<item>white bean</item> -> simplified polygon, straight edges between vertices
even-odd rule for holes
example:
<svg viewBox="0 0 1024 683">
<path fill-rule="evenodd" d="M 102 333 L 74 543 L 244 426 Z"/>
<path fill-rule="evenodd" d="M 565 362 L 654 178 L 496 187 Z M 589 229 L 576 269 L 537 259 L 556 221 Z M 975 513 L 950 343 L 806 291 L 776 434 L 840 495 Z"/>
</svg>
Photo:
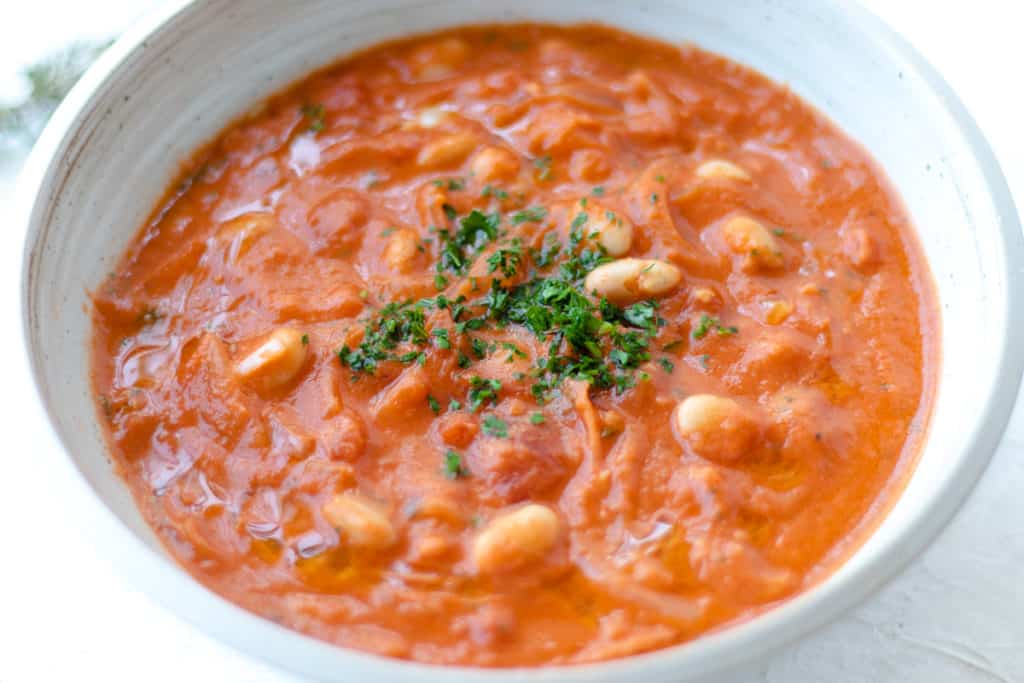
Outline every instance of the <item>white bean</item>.
<svg viewBox="0 0 1024 683">
<path fill-rule="evenodd" d="M 750 450 L 757 429 L 756 423 L 742 406 L 732 399 L 708 394 L 696 394 L 688 397 L 677 406 L 673 416 L 676 433 L 696 455 L 715 461 L 730 462 L 740 458 Z"/>
<path fill-rule="evenodd" d="M 746 216 L 737 216 L 728 220 L 723 227 L 723 236 L 726 243 L 733 252 L 744 256 L 744 269 L 748 270 L 765 269 L 777 269 L 784 265 L 783 253 L 772 233 L 759 222 Z"/>
<path fill-rule="evenodd" d="M 476 538 L 472 552 L 474 563 L 480 573 L 494 573 L 512 570 L 539 559 L 553 547 L 559 533 L 560 523 L 554 511 L 543 505 L 531 503 L 493 519 Z"/>
<path fill-rule="evenodd" d="M 398 424 L 407 419 L 411 412 L 417 408 L 427 409 L 426 399 L 430 389 L 430 379 L 422 367 L 417 364 L 413 364 L 405 369 L 393 382 L 371 399 L 370 413 L 379 424 Z"/>
<path fill-rule="evenodd" d="M 419 78 L 427 80 L 433 80 L 446 77 L 455 73 L 457 69 L 467 58 L 470 52 L 469 45 L 462 39 L 451 37 L 420 47 L 411 57 L 414 71 Z"/>
<path fill-rule="evenodd" d="M 383 256 L 385 263 L 393 270 L 400 272 L 407 272 L 418 254 L 419 239 L 416 232 L 408 228 L 402 228 L 391 234 L 384 249 Z"/>
<path fill-rule="evenodd" d="M 651 259 L 624 258 L 597 267 L 587 276 L 584 282 L 585 290 L 606 298 L 610 301 L 620 303 L 650 297 L 658 297 L 666 295 L 678 285 L 681 279 L 681 271 L 675 266 L 667 262 Z"/>
<path fill-rule="evenodd" d="M 631 248 L 634 227 L 628 219 L 600 205 L 590 203 L 583 212 L 588 218 L 581 228 L 587 235 L 598 233 L 596 240 L 610 256 L 617 257 L 624 256 Z"/>
<path fill-rule="evenodd" d="M 507 180 L 515 177 L 520 168 L 520 160 L 512 151 L 499 147 L 486 147 L 477 154 L 472 161 L 471 168 L 474 177 L 481 182 L 488 182 L 496 180 Z"/>
<path fill-rule="evenodd" d="M 351 492 L 345 492 L 335 496 L 323 506 L 322 511 L 325 519 L 339 530 L 344 539 L 353 546 L 362 548 L 379 550 L 391 546 L 396 540 L 395 530 L 387 516 L 379 507 L 358 494 Z"/>
<path fill-rule="evenodd" d="M 715 291 L 706 287 L 697 287 L 692 292 L 694 300 L 703 304 L 708 304 L 714 301 L 716 297 Z"/>
<path fill-rule="evenodd" d="M 793 305 L 789 301 L 783 300 L 778 300 L 764 303 L 766 322 L 772 325 L 778 325 L 785 321 L 792 313 L 794 309 Z"/>
<path fill-rule="evenodd" d="M 297 375 L 305 360 L 308 342 L 304 342 L 304 335 L 293 328 L 278 328 L 268 336 L 262 344 L 235 365 L 235 374 L 242 379 L 253 382 L 265 389 L 270 389 L 284 385 Z"/>
<path fill-rule="evenodd" d="M 695 173 L 699 178 L 706 180 L 723 179 L 727 179 L 747 182 L 751 180 L 751 176 L 741 167 L 729 161 L 714 159 L 705 162 L 698 166 Z"/>
<path fill-rule="evenodd" d="M 406 120 L 400 127 L 404 130 L 429 129 L 436 128 L 451 118 L 451 113 L 439 107 L 429 107 L 419 111 L 413 119 Z"/>
<path fill-rule="evenodd" d="M 456 133 L 436 139 L 424 146 L 420 151 L 417 158 L 418 165 L 424 168 L 433 168 L 449 166 L 461 161 L 477 146 L 478 140 L 475 135 L 468 133 Z"/>
<path fill-rule="evenodd" d="M 276 228 L 276 220 L 273 214 L 262 212 L 250 212 L 238 216 L 223 223 L 217 233 L 219 238 L 231 243 L 228 251 L 230 260 L 235 261 L 246 253 L 251 246 L 261 237 Z"/>
</svg>

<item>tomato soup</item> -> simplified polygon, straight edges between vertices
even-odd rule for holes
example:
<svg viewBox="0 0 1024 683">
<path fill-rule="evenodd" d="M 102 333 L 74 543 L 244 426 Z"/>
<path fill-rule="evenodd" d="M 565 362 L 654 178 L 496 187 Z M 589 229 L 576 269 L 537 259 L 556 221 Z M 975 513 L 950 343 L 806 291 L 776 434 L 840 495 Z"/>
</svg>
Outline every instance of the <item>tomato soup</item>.
<svg viewBox="0 0 1024 683">
<path fill-rule="evenodd" d="M 312 75 L 229 127 L 195 156 L 94 295 L 94 388 L 115 464 L 167 550 L 201 583 L 254 613 L 333 644 L 430 663 L 487 666 L 566 664 L 614 658 L 670 646 L 754 616 L 821 581 L 863 541 L 899 492 L 921 446 L 937 369 L 936 300 L 925 261 L 901 203 L 869 155 L 794 93 L 747 68 L 692 47 L 671 46 L 600 26 L 501 25 L 463 28 L 377 46 Z"/>
</svg>

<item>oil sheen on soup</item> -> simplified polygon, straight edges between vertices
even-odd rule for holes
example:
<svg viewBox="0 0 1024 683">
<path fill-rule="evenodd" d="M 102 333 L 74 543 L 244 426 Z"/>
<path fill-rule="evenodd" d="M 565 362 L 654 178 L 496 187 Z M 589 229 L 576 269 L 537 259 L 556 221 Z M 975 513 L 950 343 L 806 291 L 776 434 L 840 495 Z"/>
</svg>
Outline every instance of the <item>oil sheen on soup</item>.
<svg viewBox="0 0 1024 683">
<path fill-rule="evenodd" d="M 465 28 L 378 46 L 318 72 L 231 126 L 196 155 L 94 296 L 93 384 L 116 466 L 167 549 L 200 583 L 255 613 L 330 643 L 422 662 L 494 666 L 561 664 L 614 658 L 665 647 L 756 615 L 820 581 L 861 543 L 897 495 L 919 450 L 934 383 L 936 307 L 929 274 L 901 203 L 866 152 L 792 92 L 743 67 L 693 47 L 671 46 L 600 26 L 509 25 Z"/>
</svg>

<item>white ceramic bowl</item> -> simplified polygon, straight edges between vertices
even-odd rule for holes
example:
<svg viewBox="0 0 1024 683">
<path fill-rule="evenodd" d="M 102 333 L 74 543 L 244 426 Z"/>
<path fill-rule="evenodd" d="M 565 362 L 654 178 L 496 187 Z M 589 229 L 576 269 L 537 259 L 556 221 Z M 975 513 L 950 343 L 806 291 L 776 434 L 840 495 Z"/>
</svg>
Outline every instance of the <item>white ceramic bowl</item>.
<svg viewBox="0 0 1024 683">
<path fill-rule="evenodd" d="M 523 0 L 243 0 L 177 0 L 130 31 L 100 59 L 58 110 L 28 161 L 19 192 L 27 228 L 22 294 L 25 341 L 43 409 L 48 413 L 57 441 L 51 450 L 78 479 L 81 497 L 71 502 L 77 528 L 95 539 L 123 573 L 166 606 L 204 630 L 250 653 L 295 671 L 328 680 L 487 681 L 524 680 L 526 672 L 437 668 L 384 659 L 334 647 L 283 629 L 227 603 L 192 580 L 167 557 L 108 463 L 88 385 L 88 292 L 102 280 L 188 154 L 247 108 L 318 66 L 382 39 L 457 23 L 512 20 L 601 21 L 671 41 L 690 41 L 749 65 L 786 84 L 827 113 L 879 159 L 903 197 L 919 231 L 938 286 L 942 309 L 940 382 L 927 445 L 910 483 L 880 527 L 840 570 L 817 587 L 757 619 L 684 645 L 638 657 L 587 666 L 529 671 L 530 681 L 679 681 L 704 677 L 762 654 L 826 622 L 864 598 L 920 552 L 953 515 L 986 466 L 1008 419 L 1020 378 L 1024 344 L 1024 245 L 1007 186 L 981 133 L 941 78 L 892 32 L 859 7 L 843 0 L 648 0 L 644 2 Z"/>
</svg>

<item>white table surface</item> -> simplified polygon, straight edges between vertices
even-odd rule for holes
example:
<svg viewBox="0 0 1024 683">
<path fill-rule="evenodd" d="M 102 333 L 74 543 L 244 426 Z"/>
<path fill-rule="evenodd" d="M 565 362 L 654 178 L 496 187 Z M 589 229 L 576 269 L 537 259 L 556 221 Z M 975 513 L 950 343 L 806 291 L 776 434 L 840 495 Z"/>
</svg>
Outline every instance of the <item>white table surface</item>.
<svg viewBox="0 0 1024 683">
<path fill-rule="evenodd" d="M 207 681 L 284 682 L 298 679 L 235 652 L 169 614 L 113 574 L 111 562 L 82 539 L 61 504 L 61 491 L 48 469 L 56 459 L 40 457 L 42 419 L 35 407 L 27 372 L 13 337 L 20 334 L 16 297 L 22 234 L 20 226 L 0 220 L 0 373 L 5 389 L 0 394 L 5 437 L 0 475 L 0 683 L 40 681 Z M 824 629 L 762 662 L 741 680 L 786 683 L 889 681 L 930 682 L 941 681 L 1024 681 L 1024 409 L 1019 401 L 1010 427 L 985 476 L 957 518 L 926 553 L 903 574 L 858 609 Z M 949 80 L 984 129 L 1001 162 L 1020 205 L 1024 206 L 1024 86 L 1019 48 L 1022 4 L 1016 0 L 937 2 L 933 0 L 866 0 L 867 5 L 908 37 Z M 113 35 L 156 0 L 34 0 L 7 9 L 0 30 L 0 97 L 12 90 L 16 68 L 75 37 Z M 14 163 L 0 164 L 0 219 L 7 217 Z"/>
</svg>

